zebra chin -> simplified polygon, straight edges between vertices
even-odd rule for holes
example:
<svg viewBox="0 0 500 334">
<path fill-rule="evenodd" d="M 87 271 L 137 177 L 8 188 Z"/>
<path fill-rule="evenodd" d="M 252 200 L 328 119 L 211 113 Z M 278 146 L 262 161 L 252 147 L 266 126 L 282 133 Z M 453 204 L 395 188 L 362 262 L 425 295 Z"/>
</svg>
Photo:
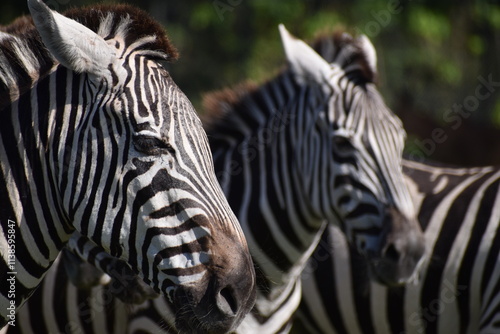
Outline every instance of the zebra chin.
<svg viewBox="0 0 500 334">
<path fill-rule="evenodd" d="M 418 270 L 421 264 L 424 260 L 425 248 L 425 240 L 424 235 L 416 219 L 409 219 L 405 217 L 398 211 L 394 209 L 388 209 L 386 215 L 386 221 L 385 226 L 387 226 L 384 237 L 378 251 L 374 252 L 368 252 L 366 257 L 371 279 L 381 284 L 388 286 L 399 286 L 418 279 Z"/>
</svg>

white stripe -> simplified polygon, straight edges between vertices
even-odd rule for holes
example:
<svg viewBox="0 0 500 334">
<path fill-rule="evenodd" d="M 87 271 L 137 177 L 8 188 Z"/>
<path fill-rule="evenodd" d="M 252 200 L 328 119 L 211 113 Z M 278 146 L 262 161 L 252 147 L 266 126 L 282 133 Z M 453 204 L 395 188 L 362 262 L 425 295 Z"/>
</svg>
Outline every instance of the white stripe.
<svg viewBox="0 0 500 334">
<path fill-rule="evenodd" d="M 199 253 L 201 252 L 195 252 L 191 253 L 184 253 L 172 256 L 171 257 L 162 259 L 158 266 L 159 269 L 164 268 L 183 269 L 193 267 L 200 264 L 204 264 L 208 263 L 210 259 L 210 255 L 205 252 Z"/>
</svg>

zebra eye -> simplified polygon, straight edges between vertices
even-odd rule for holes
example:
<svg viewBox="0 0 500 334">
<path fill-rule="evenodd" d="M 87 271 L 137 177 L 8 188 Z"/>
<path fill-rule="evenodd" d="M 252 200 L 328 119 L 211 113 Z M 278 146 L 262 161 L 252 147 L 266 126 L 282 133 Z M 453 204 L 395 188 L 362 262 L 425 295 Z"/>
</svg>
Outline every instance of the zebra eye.
<svg viewBox="0 0 500 334">
<path fill-rule="evenodd" d="M 335 148 L 335 150 L 340 153 L 349 153 L 355 150 L 355 149 L 350 139 L 345 136 L 340 135 L 336 135 L 333 137 L 333 141 Z"/>
<path fill-rule="evenodd" d="M 158 155 L 163 154 L 168 152 L 173 155 L 175 154 L 175 150 L 170 144 L 163 141 L 158 138 L 152 136 L 136 135 L 133 139 L 133 143 L 136 150 L 143 153 L 150 155 Z"/>
</svg>

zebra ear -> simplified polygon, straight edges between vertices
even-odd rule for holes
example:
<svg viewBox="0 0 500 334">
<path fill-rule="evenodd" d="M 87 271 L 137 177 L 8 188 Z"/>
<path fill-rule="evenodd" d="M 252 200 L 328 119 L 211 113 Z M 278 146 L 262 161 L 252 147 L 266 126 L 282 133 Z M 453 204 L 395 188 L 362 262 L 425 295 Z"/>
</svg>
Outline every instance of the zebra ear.
<svg viewBox="0 0 500 334">
<path fill-rule="evenodd" d="M 286 57 L 290 66 L 298 81 L 299 82 L 303 83 L 310 79 L 320 83 L 324 82 L 326 77 L 331 70 L 330 64 L 326 61 L 308 45 L 302 41 L 292 36 L 286 29 L 281 23 L 279 28 L 282 41 Z"/>
<path fill-rule="evenodd" d="M 364 35 L 360 35 L 357 39 L 358 44 L 365 56 L 366 61 L 373 76 L 376 76 L 377 72 L 377 58 L 376 51 L 373 45 L 369 39 Z"/>
<path fill-rule="evenodd" d="M 80 73 L 84 72 L 102 76 L 115 55 L 115 50 L 105 42 L 103 38 L 83 25 L 52 10 L 44 3 L 40 0 L 28 0 L 28 6 L 36 27 L 45 45 L 56 59 L 64 66 L 76 72 Z"/>
</svg>

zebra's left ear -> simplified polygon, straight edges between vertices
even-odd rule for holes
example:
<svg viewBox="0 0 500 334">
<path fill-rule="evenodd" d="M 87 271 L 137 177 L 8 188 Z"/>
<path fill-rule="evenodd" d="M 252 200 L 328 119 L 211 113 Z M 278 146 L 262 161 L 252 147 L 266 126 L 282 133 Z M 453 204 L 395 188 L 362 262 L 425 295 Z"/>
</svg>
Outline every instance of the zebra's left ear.
<svg viewBox="0 0 500 334">
<path fill-rule="evenodd" d="M 43 42 L 55 58 L 64 66 L 76 72 L 80 73 L 84 72 L 102 76 L 105 72 L 115 56 L 115 50 L 105 42 L 103 38 L 83 25 L 52 10 L 44 3 L 40 0 L 28 0 L 28 6 L 36 27 L 41 36 Z"/>
<path fill-rule="evenodd" d="M 377 60 L 376 51 L 373 45 L 369 39 L 364 35 L 360 35 L 357 39 L 357 42 L 365 57 L 368 66 L 370 71 L 372 72 L 372 76 L 375 77 L 377 73 Z"/>
<path fill-rule="evenodd" d="M 302 41 L 292 36 L 281 23 L 279 28 L 282 41 L 287 60 L 298 82 L 303 83 L 312 80 L 319 83 L 323 83 L 326 77 L 331 70 L 330 64 L 326 61 L 308 45 Z"/>
</svg>

